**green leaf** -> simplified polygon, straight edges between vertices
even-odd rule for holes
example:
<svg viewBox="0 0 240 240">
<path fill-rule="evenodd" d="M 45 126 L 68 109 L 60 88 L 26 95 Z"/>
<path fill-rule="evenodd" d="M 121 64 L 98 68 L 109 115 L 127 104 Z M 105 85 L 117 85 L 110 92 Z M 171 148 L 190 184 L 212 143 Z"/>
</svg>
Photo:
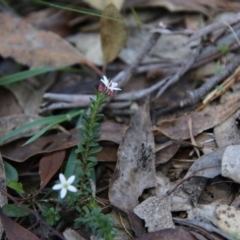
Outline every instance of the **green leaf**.
<svg viewBox="0 0 240 240">
<path fill-rule="evenodd" d="M 92 162 L 97 162 L 98 160 L 96 157 L 92 156 L 91 156 L 87 158 L 87 161 Z"/>
<path fill-rule="evenodd" d="M 4 77 L 0 79 L 0 85 L 4 85 L 19 81 L 27 78 L 31 77 L 48 72 L 56 70 L 57 69 L 51 68 L 40 68 L 38 69 L 32 69 L 24 71 L 11 75 Z"/>
<path fill-rule="evenodd" d="M 83 110 L 79 110 L 75 111 L 71 111 L 70 113 L 66 114 L 62 114 L 62 115 L 46 117 L 42 119 L 39 119 L 35 121 L 24 125 L 18 128 L 6 135 L 0 138 L 0 143 L 1 143 L 14 136 L 22 132 L 23 131 L 27 130 L 30 128 L 41 125 L 52 124 L 53 126 L 61 123 L 65 121 L 68 121 L 69 118 L 72 118 L 77 116 L 83 113 Z M 47 126 L 44 131 L 42 130 L 40 135 L 37 133 L 38 138 L 39 137 L 52 127 Z M 34 136 L 36 136 L 36 135 L 33 136 L 35 140 L 38 139 L 35 137 Z M 28 143 L 23 144 L 25 145 L 30 142 L 26 142 Z M 30 141 L 30 139 L 28 140 Z"/>
<path fill-rule="evenodd" d="M 4 161 L 4 166 L 7 183 L 9 181 L 16 181 L 17 183 L 18 179 L 18 173 L 14 167 L 8 163 Z"/>
<path fill-rule="evenodd" d="M 92 141 L 89 145 L 90 147 L 94 147 L 99 146 L 99 143 L 94 141 Z"/>
<path fill-rule="evenodd" d="M 18 205 L 14 204 L 7 204 L 2 207 L 2 209 L 4 214 L 10 217 L 21 217 L 28 216 L 30 213 L 27 211 L 19 207 Z M 26 208 L 27 208 L 27 206 L 23 204 L 21 205 Z"/>
<path fill-rule="evenodd" d="M 89 154 L 89 155 L 97 153 L 101 151 L 102 147 L 98 146 L 99 147 L 94 147 L 90 149 Z"/>
<path fill-rule="evenodd" d="M 50 124 L 42 129 L 29 139 L 27 139 L 29 140 L 22 145 L 23 146 L 24 146 L 31 143 L 41 136 L 46 132 L 51 129 L 57 124 L 55 123 L 51 123 L 53 124 Z"/>
<path fill-rule="evenodd" d="M 23 190 L 22 183 L 21 183 L 14 181 L 8 181 L 7 184 L 8 187 L 15 190 L 16 191 L 20 193 L 24 193 L 26 191 Z"/>
</svg>

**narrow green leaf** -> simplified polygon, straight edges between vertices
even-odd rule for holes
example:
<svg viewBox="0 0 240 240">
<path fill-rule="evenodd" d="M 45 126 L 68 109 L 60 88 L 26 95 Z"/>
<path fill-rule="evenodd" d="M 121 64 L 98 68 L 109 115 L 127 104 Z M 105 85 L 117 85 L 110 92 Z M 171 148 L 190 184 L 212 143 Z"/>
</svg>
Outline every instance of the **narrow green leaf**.
<svg viewBox="0 0 240 240">
<path fill-rule="evenodd" d="M 51 68 L 40 68 L 38 69 L 32 69 L 24 71 L 11 75 L 4 77 L 0 79 L 0 85 L 4 85 L 19 81 L 27 78 L 31 77 L 48 72 L 56 70 L 57 69 Z"/>
<path fill-rule="evenodd" d="M 31 143 L 41 136 L 50 129 L 57 124 L 55 123 L 51 123 L 53 124 L 50 124 L 42 129 L 29 139 L 27 139 L 29 140 L 22 145 L 23 146 L 24 146 Z"/>
</svg>

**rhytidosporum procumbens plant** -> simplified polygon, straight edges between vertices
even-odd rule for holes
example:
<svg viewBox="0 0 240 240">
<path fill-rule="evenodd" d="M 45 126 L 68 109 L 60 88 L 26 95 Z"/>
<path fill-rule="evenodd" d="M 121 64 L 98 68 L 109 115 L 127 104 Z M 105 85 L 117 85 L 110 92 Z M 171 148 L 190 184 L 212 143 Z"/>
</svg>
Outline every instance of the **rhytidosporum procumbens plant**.
<svg viewBox="0 0 240 240">
<path fill-rule="evenodd" d="M 81 141 L 77 146 L 76 153 L 79 153 L 80 159 L 76 159 L 76 169 L 73 175 L 67 179 L 62 173 L 59 176 L 60 183 L 53 186 L 53 190 L 60 190 L 60 198 L 65 198 L 67 191 L 74 192 L 74 194 L 68 194 L 66 201 L 70 206 L 76 206 L 76 208 L 79 213 L 75 221 L 76 226 L 85 225 L 86 229 L 91 231 L 96 236 L 108 240 L 114 239 L 115 231 L 113 227 L 113 224 L 109 217 L 101 212 L 101 208 L 96 204 L 91 186 L 94 181 L 94 168 L 97 163 L 97 158 L 93 155 L 102 150 L 98 143 L 100 136 L 99 132 L 101 126 L 99 122 L 102 118 L 104 116 L 98 112 L 101 106 L 107 98 L 107 97 L 112 95 L 121 88 L 117 88 L 117 83 L 110 81 L 104 76 L 96 93 L 96 99 L 91 99 L 90 114 L 85 113 L 81 116 L 80 123 L 80 137 Z M 78 187 L 73 186 L 75 178 L 78 179 Z"/>
</svg>

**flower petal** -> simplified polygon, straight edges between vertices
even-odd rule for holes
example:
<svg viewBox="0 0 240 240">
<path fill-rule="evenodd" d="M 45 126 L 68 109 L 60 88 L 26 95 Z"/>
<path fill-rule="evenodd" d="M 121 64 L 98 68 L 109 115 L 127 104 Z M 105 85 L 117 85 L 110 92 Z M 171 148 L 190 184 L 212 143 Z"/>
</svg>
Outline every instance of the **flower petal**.
<svg viewBox="0 0 240 240">
<path fill-rule="evenodd" d="M 67 189 L 68 190 L 72 192 L 77 192 L 77 188 L 71 185 L 69 185 Z"/>
<path fill-rule="evenodd" d="M 104 84 L 107 88 L 109 84 L 109 80 L 105 77 L 107 76 L 103 76 L 103 79 L 99 80 L 104 83 L 102 84 Z"/>
<path fill-rule="evenodd" d="M 58 190 L 62 189 L 62 184 L 60 183 L 61 184 L 56 184 L 51 188 L 54 190 Z"/>
<path fill-rule="evenodd" d="M 111 87 L 108 89 L 113 90 L 122 90 L 119 88 Z"/>
<path fill-rule="evenodd" d="M 75 176 L 73 175 L 69 177 L 67 181 L 67 182 L 69 185 L 73 183 L 75 179 Z"/>
<path fill-rule="evenodd" d="M 67 181 L 65 177 L 61 172 L 59 175 L 59 179 L 61 183 L 66 183 L 66 181 Z"/>
<path fill-rule="evenodd" d="M 63 188 L 62 189 L 60 193 L 60 197 L 63 198 L 65 197 L 67 193 L 67 189 Z"/>
</svg>

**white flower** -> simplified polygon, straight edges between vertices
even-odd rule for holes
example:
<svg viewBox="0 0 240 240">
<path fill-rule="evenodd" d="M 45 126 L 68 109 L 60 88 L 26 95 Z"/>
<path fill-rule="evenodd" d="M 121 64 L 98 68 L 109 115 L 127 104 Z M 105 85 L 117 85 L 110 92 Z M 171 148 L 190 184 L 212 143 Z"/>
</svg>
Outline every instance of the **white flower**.
<svg viewBox="0 0 240 240">
<path fill-rule="evenodd" d="M 71 185 L 74 181 L 75 180 L 75 176 L 74 175 L 70 176 L 67 180 L 65 177 L 61 172 L 59 175 L 60 184 L 59 182 L 59 184 L 55 184 L 52 188 L 54 190 L 61 190 L 60 195 L 61 198 L 64 198 L 66 196 L 67 192 L 67 190 L 72 192 L 76 192 L 77 190 L 77 188 L 72 185 Z"/>
<path fill-rule="evenodd" d="M 113 82 L 109 80 L 108 80 L 106 76 L 103 76 L 103 79 L 100 80 L 105 86 L 108 90 L 112 91 L 121 90 L 120 88 L 117 88 L 118 83 Z"/>
</svg>

